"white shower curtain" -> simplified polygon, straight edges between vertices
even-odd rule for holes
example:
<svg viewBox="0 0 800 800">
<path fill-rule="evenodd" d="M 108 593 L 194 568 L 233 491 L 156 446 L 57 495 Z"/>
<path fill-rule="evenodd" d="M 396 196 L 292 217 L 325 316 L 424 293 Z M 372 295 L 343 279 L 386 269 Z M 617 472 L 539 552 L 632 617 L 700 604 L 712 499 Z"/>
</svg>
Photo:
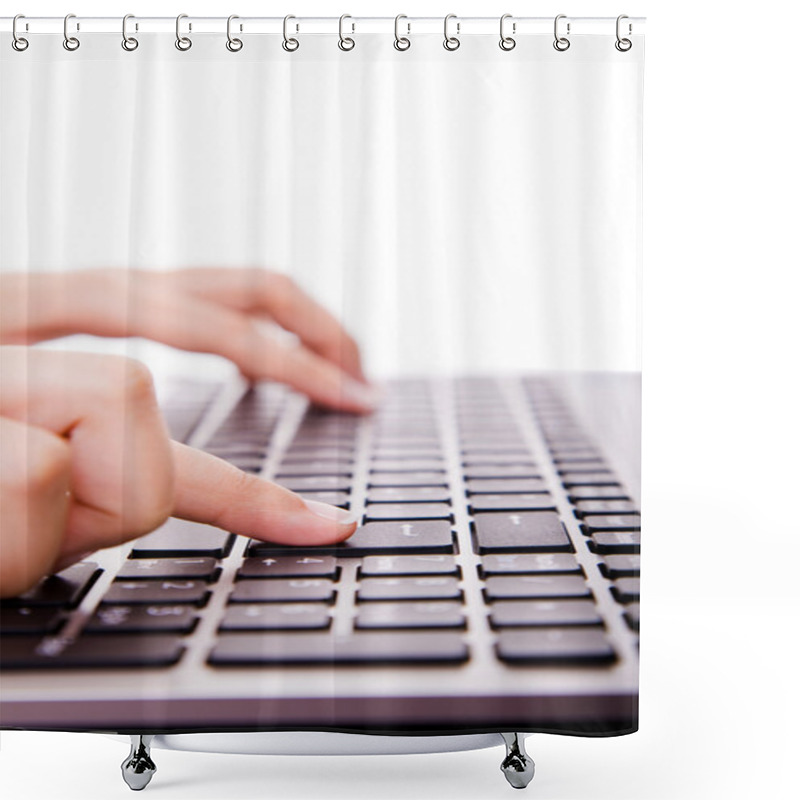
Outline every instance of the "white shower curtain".
<svg viewBox="0 0 800 800">
<path fill-rule="evenodd" d="M 468 35 L 454 53 L 443 49 L 441 34 L 417 35 L 408 51 L 396 51 L 391 33 L 356 35 L 353 51 L 341 52 L 335 35 L 301 34 L 297 52 L 284 52 L 280 35 L 243 35 L 242 51 L 229 53 L 224 34 L 198 34 L 187 52 L 176 50 L 174 33 L 142 33 L 137 51 L 125 52 L 119 35 L 87 34 L 78 50 L 67 52 L 60 34 L 35 36 L 25 53 L 3 48 L 3 182 L 2 261 L 4 269 L 53 270 L 93 267 L 263 266 L 287 272 L 334 310 L 357 337 L 373 373 L 529 368 L 639 370 L 638 293 L 642 45 L 619 53 L 612 35 L 577 35 L 569 51 L 556 52 L 551 34 L 519 36 L 514 50 L 502 51 L 496 34 Z"/>
<path fill-rule="evenodd" d="M 517 20 L 512 47 L 500 48 L 497 23 L 451 22 L 457 47 L 443 48 L 442 20 L 413 22 L 407 50 L 394 47 L 393 21 L 342 29 L 356 44 L 349 50 L 338 47 L 336 20 L 286 30 L 300 45 L 287 51 L 280 21 L 234 21 L 231 33 L 242 45 L 226 48 L 225 20 L 201 21 L 182 30 L 192 46 L 177 48 L 174 19 L 127 29 L 138 45 L 125 49 L 120 32 L 100 32 L 98 22 L 47 33 L 32 20 L 25 47 L 13 47 L 9 25 L 0 38 L 0 265 L 4 273 L 67 274 L 89 268 L 162 271 L 189 268 L 254 268 L 284 273 L 342 322 L 360 346 L 366 374 L 378 382 L 400 376 L 505 376 L 580 374 L 583 380 L 562 387 L 587 426 L 609 409 L 614 420 L 597 422 L 596 439 L 626 475 L 631 497 L 607 490 L 618 485 L 593 451 L 574 454 L 577 426 L 548 387 L 523 382 L 525 402 L 544 419 L 541 437 L 555 457 L 547 473 L 570 516 L 571 542 L 555 550 L 580 554 L 581 564 L 555 559 L 538 563 L 570 589 L 585 576 L 606 622 L 583 612 L 577 626 L 599 641 L 606 631 L 617 648 L 593 654 L 615 672 L 592 672 L 589 711 L 582 711 L 580 671 L 548 671 L 545 692 L 534 669 L 515 686 L 521 717 L 514 717 L 508 704 L 482 715 L 451 699 L 439 704 L 440 732 L 501 730 L 514 719 L 518 728 L 593 734 L 636 730 L 638 600 L 634 495 L 638 494 L 638 410 L 635 383 L 640 370 L 641 132 L 644 42 L 637 33 L 621 44 L 612 20 L 582 26 L 578 19 L 555 40 L 552 21 Z M 210 354 L 188 354 L 137 337 L 110 342 L 82 336 L 46 343 L 48 348 L 115 350 L 142 360 L 158 376 L 223 374 L 223 361 Z M 153 700 L 124 725 L 93 716 L 93 729 L 133 730 L 133 718 L 147 728 L 224 729 L 225 702 L 207 709 L 216 716 L 172 716 L 171 696 L 182 699 L 186 685 L 149 683 L 146 676 L 129 691 L 140 698 L 157 685 Z M 35 727 L 47 718 L 18 671 L 4 693 L 7 713 L 17 727 Z M 404 704 L 390 694 L 392 675 L 362 681 L 383 698 L 365 717 L 364 728 L 398 733 L 378 716 L 386 708 L 400 721 Z M 467 550 L 472 521 L 459 519 L 459 575 L 471 583 L 487 570 Z M 282 677 L 263 671 L 264 704 L 250 728 L 270 729 L 271 691 L 280 694 Z M 361 689 L 352 674 L 337 669 L 314 690 L 343 696 Z M 334 703 L 324 728 L 354 729 Z M 131 322 L 149 313 L 133 295 L 124 313 Z M 493 422 L 493 395 L 471 410 Z M 447 681 L 440 677 L 420 692 L 427 702 Z M 624 391 L 595 373 L 627 377 Z M 75 675 L 61 686 L 84 697 Z M 624 448 L 613 440 L 620 423 L 627 431 Z M 504 453 L 499 469 L 520 467 Z M 40 312 L 33 298 L 25 312 L 32 319 Z M 492 618 L 494 628 L 517 625 Z M 486 687 L 488 697 L 508 687 Z"/>
</svg>

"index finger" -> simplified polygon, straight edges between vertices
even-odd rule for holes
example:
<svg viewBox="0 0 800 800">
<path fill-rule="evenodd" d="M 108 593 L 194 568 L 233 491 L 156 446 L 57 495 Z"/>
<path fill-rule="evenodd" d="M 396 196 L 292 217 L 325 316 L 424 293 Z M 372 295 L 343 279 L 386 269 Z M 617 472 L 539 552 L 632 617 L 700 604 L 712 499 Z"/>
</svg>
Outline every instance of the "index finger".
<svg viewBox="0 0 800 800">
<path fill-rule="evenodd" d="M 229 463 L 207 453 L 172 441 L 176 477 L 173 515 L 184 519 L 210 524 L 231 532 L 282 544 L 309 546 L 338 543 L 351 535 L 356 527 L 357 517 L 349 511 L 314 501 L 308 501 L 278 485 L 239 470 Z"/>
</svg>

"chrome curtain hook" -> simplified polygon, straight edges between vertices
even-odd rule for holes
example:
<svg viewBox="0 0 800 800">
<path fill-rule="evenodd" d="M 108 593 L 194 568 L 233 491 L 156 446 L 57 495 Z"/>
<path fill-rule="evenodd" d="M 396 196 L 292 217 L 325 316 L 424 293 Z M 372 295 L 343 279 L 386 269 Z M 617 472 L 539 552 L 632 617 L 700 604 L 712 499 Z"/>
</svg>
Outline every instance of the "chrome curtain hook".
<svg viewBox="0 0 800 800">
<path fill-rule="evenodd" d="M 461 43 L 457 36 L 449 36 L 449 21 L 458 17 L 454 14 L 448 14 L 444 19 L 444 38 L 443 45 L 446 50 L 450 51 L 454 51 L 459 48 Z M 457 32 L 458 30 L 458 23 L 457 25 Z"/>
<path fill-rule="evenodd" d="M 12 46 L 15 51 L 22 52 L 28 48 L 29 44 L 27 39 L 19 36 L 17 30 L 18 20 L 25 19 L 25 15 L 18 14 L 13 18 L 12 29 Z"/>
<path fill-rule="evenodd" d="M 289 20 L 293 20 L 297 18 L 292 15 L 288 15 L 284 18 L 283 25 L 283 39 L 282 46 L 285 51 L 290 52 L 296 51 L 299 47 L 299 42 L 297 38 L 291 37 L 288 36 L 288 26 Z"/>
<path fill-rule="evenodd" d="M 228 17 L 226 30 L 227 36 L 226 48 L 231 52 L 237 52 L 241 50 L 243 46 L 242 40 L 238 38 L 232 38 L 231 31 L 231 27 L 232 21 L 240 18 L 236 15 L 232 15 Z"/>
<path fill-rule="evenodd" d="M 516 40 L 510 36 L 505 36 L 505 21 L 512 18 L 512 14 L 504 14 L 500 19 L 500 37 L 499 46 L 502 50 L 507 51 L 513 50 L 516 45 Z"/>
<path fill-rule="evenodd" d="M 569 49 L 571 43 L 567 37 L 559 35 L 559 21 L 562 19 L 567 19 L 567 15 L 560 14 L 555 17 L 554 24 L 554 41 L 553 45 L 556 50 L 563 52 Z M 569 35 L 570 31 L 570 23 L 567 21 L 566 30 L 566 34 Z"/>
<path fill-rule="evenodd" d="M 352 19 L 351 15 L 345 14 L 339 18 L 339 39 L 338 46 L 343 51 L 351 51 L 355 46 L 355 42 L 353 38 L 349 37 L 344 37 L 343 32 L 344 19 Z M 353 33 L 355 30 L 355 24 L 351 22 Z"/>
<path fill-rule="evenodd" d="M 122 40 L 121 45 L 123 49 L 129 52 L 135 51 L 139 45 L 138 39 L 128 35 L 127 30 L 127 24 L 129 19 L 134 19 L 134 15 L 130 14 L 126 14 L 123 18 L 122 25 Z"/>
<path fill-rule="evenodd" d="M 409 49 L 411 45 L 411 40 L 407 37 L 410 33 L 410 23 L 407 23 L 407 36 L 401 37 L 399 33 L 399 23 L 401 19 L 408 19 L 406 15 L 402 14 L 395 17 L 394 32 L 395 39 L 394 46 L 398 51 L 404 51 Z"/>
<path fill-rule="evenodd" d="M 76 18 L 75 14 L 70 13 L 65 16 L 64 21 L 64 37 L 63 46 L 67 51 L 76 51 L 80 45 L 80 41 L 75 37 L 69 35 L 68 26 L 69 20 Z"/>
<path fill-rule="evenodd" d="M 632 41 L 628 38 L 621 37 L 621 21 L 630 18 L 626 15 L 620 15 L 616 21 L 616 39 L 615 46 L 618 51 L 622 52 L 626 52 L 630 50 L 632 46 Z M 632 32 L 632 26 L 629 22 L 628 27 L 629 36 Z"/>
<path fill-rule="evenodd" d="M 178 50 L 183 51 L 189 50 L 192 46 L 192 41 L 189 37 L 181 35 L 180 24 L 182 19 L 188 19 L 188 14 L 179 14 L 176 19 L 176 38 L 175 45 Z"/>
</svg>

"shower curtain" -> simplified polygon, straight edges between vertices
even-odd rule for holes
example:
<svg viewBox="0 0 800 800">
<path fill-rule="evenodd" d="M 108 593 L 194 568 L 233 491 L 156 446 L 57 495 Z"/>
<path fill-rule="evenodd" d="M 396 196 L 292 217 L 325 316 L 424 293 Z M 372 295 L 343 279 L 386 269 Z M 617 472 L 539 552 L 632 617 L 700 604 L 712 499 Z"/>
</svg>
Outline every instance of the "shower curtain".
<svg viewBox="0 0 800 800">
<path fill-rule="evenodd" d="M 290 607 L 315 606 L 336 639 L 322 666 L 295 652 L 306 633 L 268 631 L 251 664 L 225 662 L 249 634 L 221 628 L 225 602 L 213 587 L 228 575 L 227 592 L 272 581 L 247 581 L 241 565 L 294 557 L 240 541 L 199 557 L 214 561 L 195 599 L 148 598 L 149 608 L 191 610 L 192 624 L 163 629 L 192 659 L 158 661 L 168 635 L 124 625 L 142 609 L 110 594 L 143 579 L 146 565 L 175 552 L 119 543 L 159 527 L 162 517 L 139 515 L 132 529 L 40 555 L 34 510 L 13 530 L 8 499 L 2 522 L 3 595 L 1 723 L 6 727 L 122 731 L 342 730 L 381 733 L 460 733 L 509 730 L 604 734 L 632 732 L 638 726 L 638 543 L 642 88 L 644 43 L 639 20 L 265 20 L 121 20 L 114 31 L 101 20 L 4 20 L 0 42 L 0 254 L 2 289 L 4 464 L 30 463 L 40 431 L 58 438 L 71 469 L 53 491 L 62 499 L 62 529 L 76 505 L 77 481 L 103 481 L 97 464 L 76 463 L 74 430 L 49 416 L 87 373 L 102 399 L 124 386 L 119 412 L 107 426 L 109 473 L 121 464 L 120 508 L 131 510 L 142 500 L 134 452 L 142 440 L 132 415 L 151 373 L 166 416 L 173 384 L 190 388 L 185 407 L 198 403 L 205 384 L 236 384 L 236 367 L 256 384 L 243 395 L 257 400 L 245 427 L 276 426 L 281 382 L 340 413 L 335 426 L 361 425 L 386 446 L 364 469 L 365 488 L 342 492 L 334 478 L 309 493 L 360 526 L 353 542 L 371 525 L 393 524 L 410 536 L 414 505 L 438 542 L 429 550 L 315 551 L 334 590 Z M 436 637 L 441 657 L 413 666 L 363 654 L 402 627 L 409 648 Z M 411 460 L 403 449 L 430 431 L 419 418 L 430 409 L 441 415 L 444 454 L 424 449 Z M 48 574 L 61 567 L 90 575 L 78 596 L 62 602 Z M 310 472 L 290 459 L 267 476 L 302 494 Z M 418 594 L 422 558 L 447 559 L 447 571 L 432 579 L 445 594 Z M 269 446 L 284 454 L 331 420 L 321 408 L 309 411 L 308 431 Z M 129 658 L 88 663 L 82 654 L 104 637 Z M 197 449 L 210 448 L 218 418 L 182 432 Z M 339 433 L 314 447 L 318 463 L 342 456 Z M 208 508 L 195 513 L 198 537 L 225 514 Z M 387 593 L 382 581 L 416 582 L 409 600 Z M 379 558 L 418 560 L 381 579 Z M 74 362 L 74 355 L 121 354 L 132 361 Z M 523 538 L 501 539 L 493 527 L 501 515 Z M 221 447 L 214 452 L 253 474 L 257 469 Z M 284 648 L 295 653 L 282 665 L 265 663 Z M 198 577 L 185 573 L 167 579 L 194 585 Z M 344 621 L 328 622 L 343 597 Z M 158 437 L 146 445 L 170 461 Z M 136 663 L 137 640 L 152 661 Z M 252 617 L 274 606 L 262 596 Z M 529 451 L 510 441 L 522 429 Z M 411 613 L 416 598 L 432 607 Z"/>
</svg>

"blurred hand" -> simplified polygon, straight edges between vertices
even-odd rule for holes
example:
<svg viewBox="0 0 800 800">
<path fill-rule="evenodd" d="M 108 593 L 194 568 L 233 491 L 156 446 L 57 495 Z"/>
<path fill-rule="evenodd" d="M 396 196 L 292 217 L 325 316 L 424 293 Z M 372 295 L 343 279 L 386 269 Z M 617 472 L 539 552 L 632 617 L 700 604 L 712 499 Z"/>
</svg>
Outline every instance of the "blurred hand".
<svg viewBox="0 0 800 800">
<path fill-rule="evenodd" d="M 0 276 L 0 343 L 27 344 L 78 332 L 111 337 L 141 336 L 186 350 L 222 355 L 234 362 L 246 378 L 278 380 L 308 395 L 315 402 L 338 409 L 359 412 L 372 410 L 376 401 L 375 393 L 365 380 L 356 343 L 333 316 L 301 290 L 289 277 L 261 269 L 210 268 L 167 271 L 104 269 L 50 273 L 7 273 Z M 297 336 L 291 342 L 284 331 Z"/>
</svg>

